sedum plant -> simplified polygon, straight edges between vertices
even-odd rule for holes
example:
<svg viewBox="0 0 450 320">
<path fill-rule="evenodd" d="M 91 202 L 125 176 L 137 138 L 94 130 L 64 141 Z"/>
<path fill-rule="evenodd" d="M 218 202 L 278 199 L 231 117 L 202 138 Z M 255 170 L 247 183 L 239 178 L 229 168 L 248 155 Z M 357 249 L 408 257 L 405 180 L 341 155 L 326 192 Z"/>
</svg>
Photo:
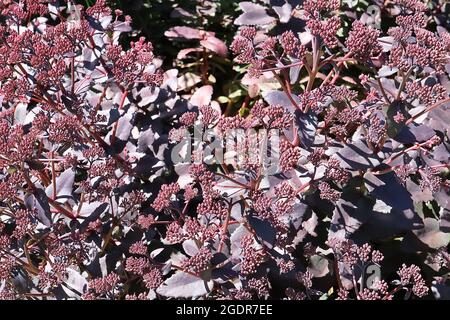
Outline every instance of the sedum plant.
<svg viewBox="0 0 450 320">
<path fill-rule="evenodd" d="M 196 51 L 202 86 L 191 86 L 189 94 L 181 81 L 190 70 L 161 70 L 162 61 L 143 37 L 125 44 L 123 34 L 132 33 L 132 18 L 101 0 L 86 8 L 71 1 L 1 1 L 0 64 L 0 293 L 1 299 L 237 299 L 336 300 L 448 299 L 449 235 L 449 61 L 450 35 L 437 17 L 441 6 L 416 0 L 374 1 L 378 15 L 368 14 L 369 7 L 364 1 L 243 1 L 233 21 L 238 30 L 228 49 L 217 31 L 183 26 L 171 27 L 165 34 L 170 38 L 198 41 L 199 47 L 180 50 L 179 60 Z M 240 83 L 239 95 L 223 97 L 225 91 L 209 84 L 211 70 L 204 66 L 216 56 L 233 59 Z"/>
</svg>

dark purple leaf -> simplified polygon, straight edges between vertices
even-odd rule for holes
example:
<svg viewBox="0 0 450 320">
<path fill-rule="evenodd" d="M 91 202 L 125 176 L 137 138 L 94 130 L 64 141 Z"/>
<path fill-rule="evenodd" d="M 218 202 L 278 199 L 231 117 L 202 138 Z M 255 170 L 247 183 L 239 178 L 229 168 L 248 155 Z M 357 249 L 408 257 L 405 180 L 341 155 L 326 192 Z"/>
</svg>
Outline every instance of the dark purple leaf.
<svg viewBox="0 0 450 320">
<path fill-rule="evenodd" d="M 274 245 L 276 237 L 276 229 L 272 226 L 270 222 L 251 215 L 247 219 L 250 225 L 255 232 L 258 237 L 261 238 L 265 245 L 267 245 L 271 248 Z"/>
<path fill-rule="evenodd" d="M 198 297 L 207 294 L 211 290 L 213 285 L 212 281 L 206 281 L 181 271 L 176 271 L 174 275 L 167 279 L 157 290 L 158 294 L 166 297 L 179 298 L 187 298 Z"/>
<path fill-rule="evenodd" d="M 423 142 L 429 139 L 435 135 L 435 131 L 429 127 L 425 125 L 418 125 L 413 123 L 407 126 L 406 126 L 395 136 L 394 140 L 404 144 L 411 144 Z"/>
</svg>

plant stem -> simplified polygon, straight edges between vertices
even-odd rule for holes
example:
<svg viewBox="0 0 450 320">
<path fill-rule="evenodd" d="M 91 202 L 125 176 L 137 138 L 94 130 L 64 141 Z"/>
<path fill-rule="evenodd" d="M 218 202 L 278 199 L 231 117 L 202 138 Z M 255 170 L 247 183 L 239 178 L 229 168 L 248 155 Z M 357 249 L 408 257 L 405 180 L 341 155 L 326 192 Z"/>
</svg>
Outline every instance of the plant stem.
<svg viewBox="0 0 450 320">
<path fill-rule="evenodd" d="M 400 100 L 402 91 L 404 90 L 405 86 L 410 75 L 413 69 L 412 66 L 407 72 L 407 73 L 403 75 L 402 81 L 398 91 L 397 96 L 395 100 Z"/>
<path fill-rule="evenodd" d="M 450 98 L 448 98 L 443 100 L 442 100 L 429 107 L 426 108 L 422 111 L 413 116 L 404 123 L 407 125 L 411 123 L 418 118 L 424 114 L 431 111 L 436 108 L 442 105 L 450 102 Z"/>
<path fill-rule="evenodd" d="M 278 74 L 274 71 L 272 71 L 275 77 L 282 87 L 284 92 L 285 92 L 289 100 L 293 105 L 295 108 L 301 111 L 302 111 L 302 109 L 297 103 L 294 99 L 290 92 L 290 90 L 288 89 L 283 81 Z"/>
</svg>

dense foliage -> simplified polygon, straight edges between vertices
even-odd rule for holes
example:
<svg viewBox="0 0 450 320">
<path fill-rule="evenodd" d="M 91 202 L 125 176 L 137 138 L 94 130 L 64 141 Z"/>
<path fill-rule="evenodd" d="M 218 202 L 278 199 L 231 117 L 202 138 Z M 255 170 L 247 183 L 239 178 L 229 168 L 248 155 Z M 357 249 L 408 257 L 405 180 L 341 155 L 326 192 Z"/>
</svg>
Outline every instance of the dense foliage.
<svg viewBox="0 0 450 320">
<path fill-rule="evenodd" d="M 444 1 L 394 0 L 268 0 L 239 2 L 222 0 L 112 1 L 0 0 L 0 299 L 336 299 L 341 300 L 450 299 L 450 125 L 450 61 L 449 4 Z"/>
</svg>

